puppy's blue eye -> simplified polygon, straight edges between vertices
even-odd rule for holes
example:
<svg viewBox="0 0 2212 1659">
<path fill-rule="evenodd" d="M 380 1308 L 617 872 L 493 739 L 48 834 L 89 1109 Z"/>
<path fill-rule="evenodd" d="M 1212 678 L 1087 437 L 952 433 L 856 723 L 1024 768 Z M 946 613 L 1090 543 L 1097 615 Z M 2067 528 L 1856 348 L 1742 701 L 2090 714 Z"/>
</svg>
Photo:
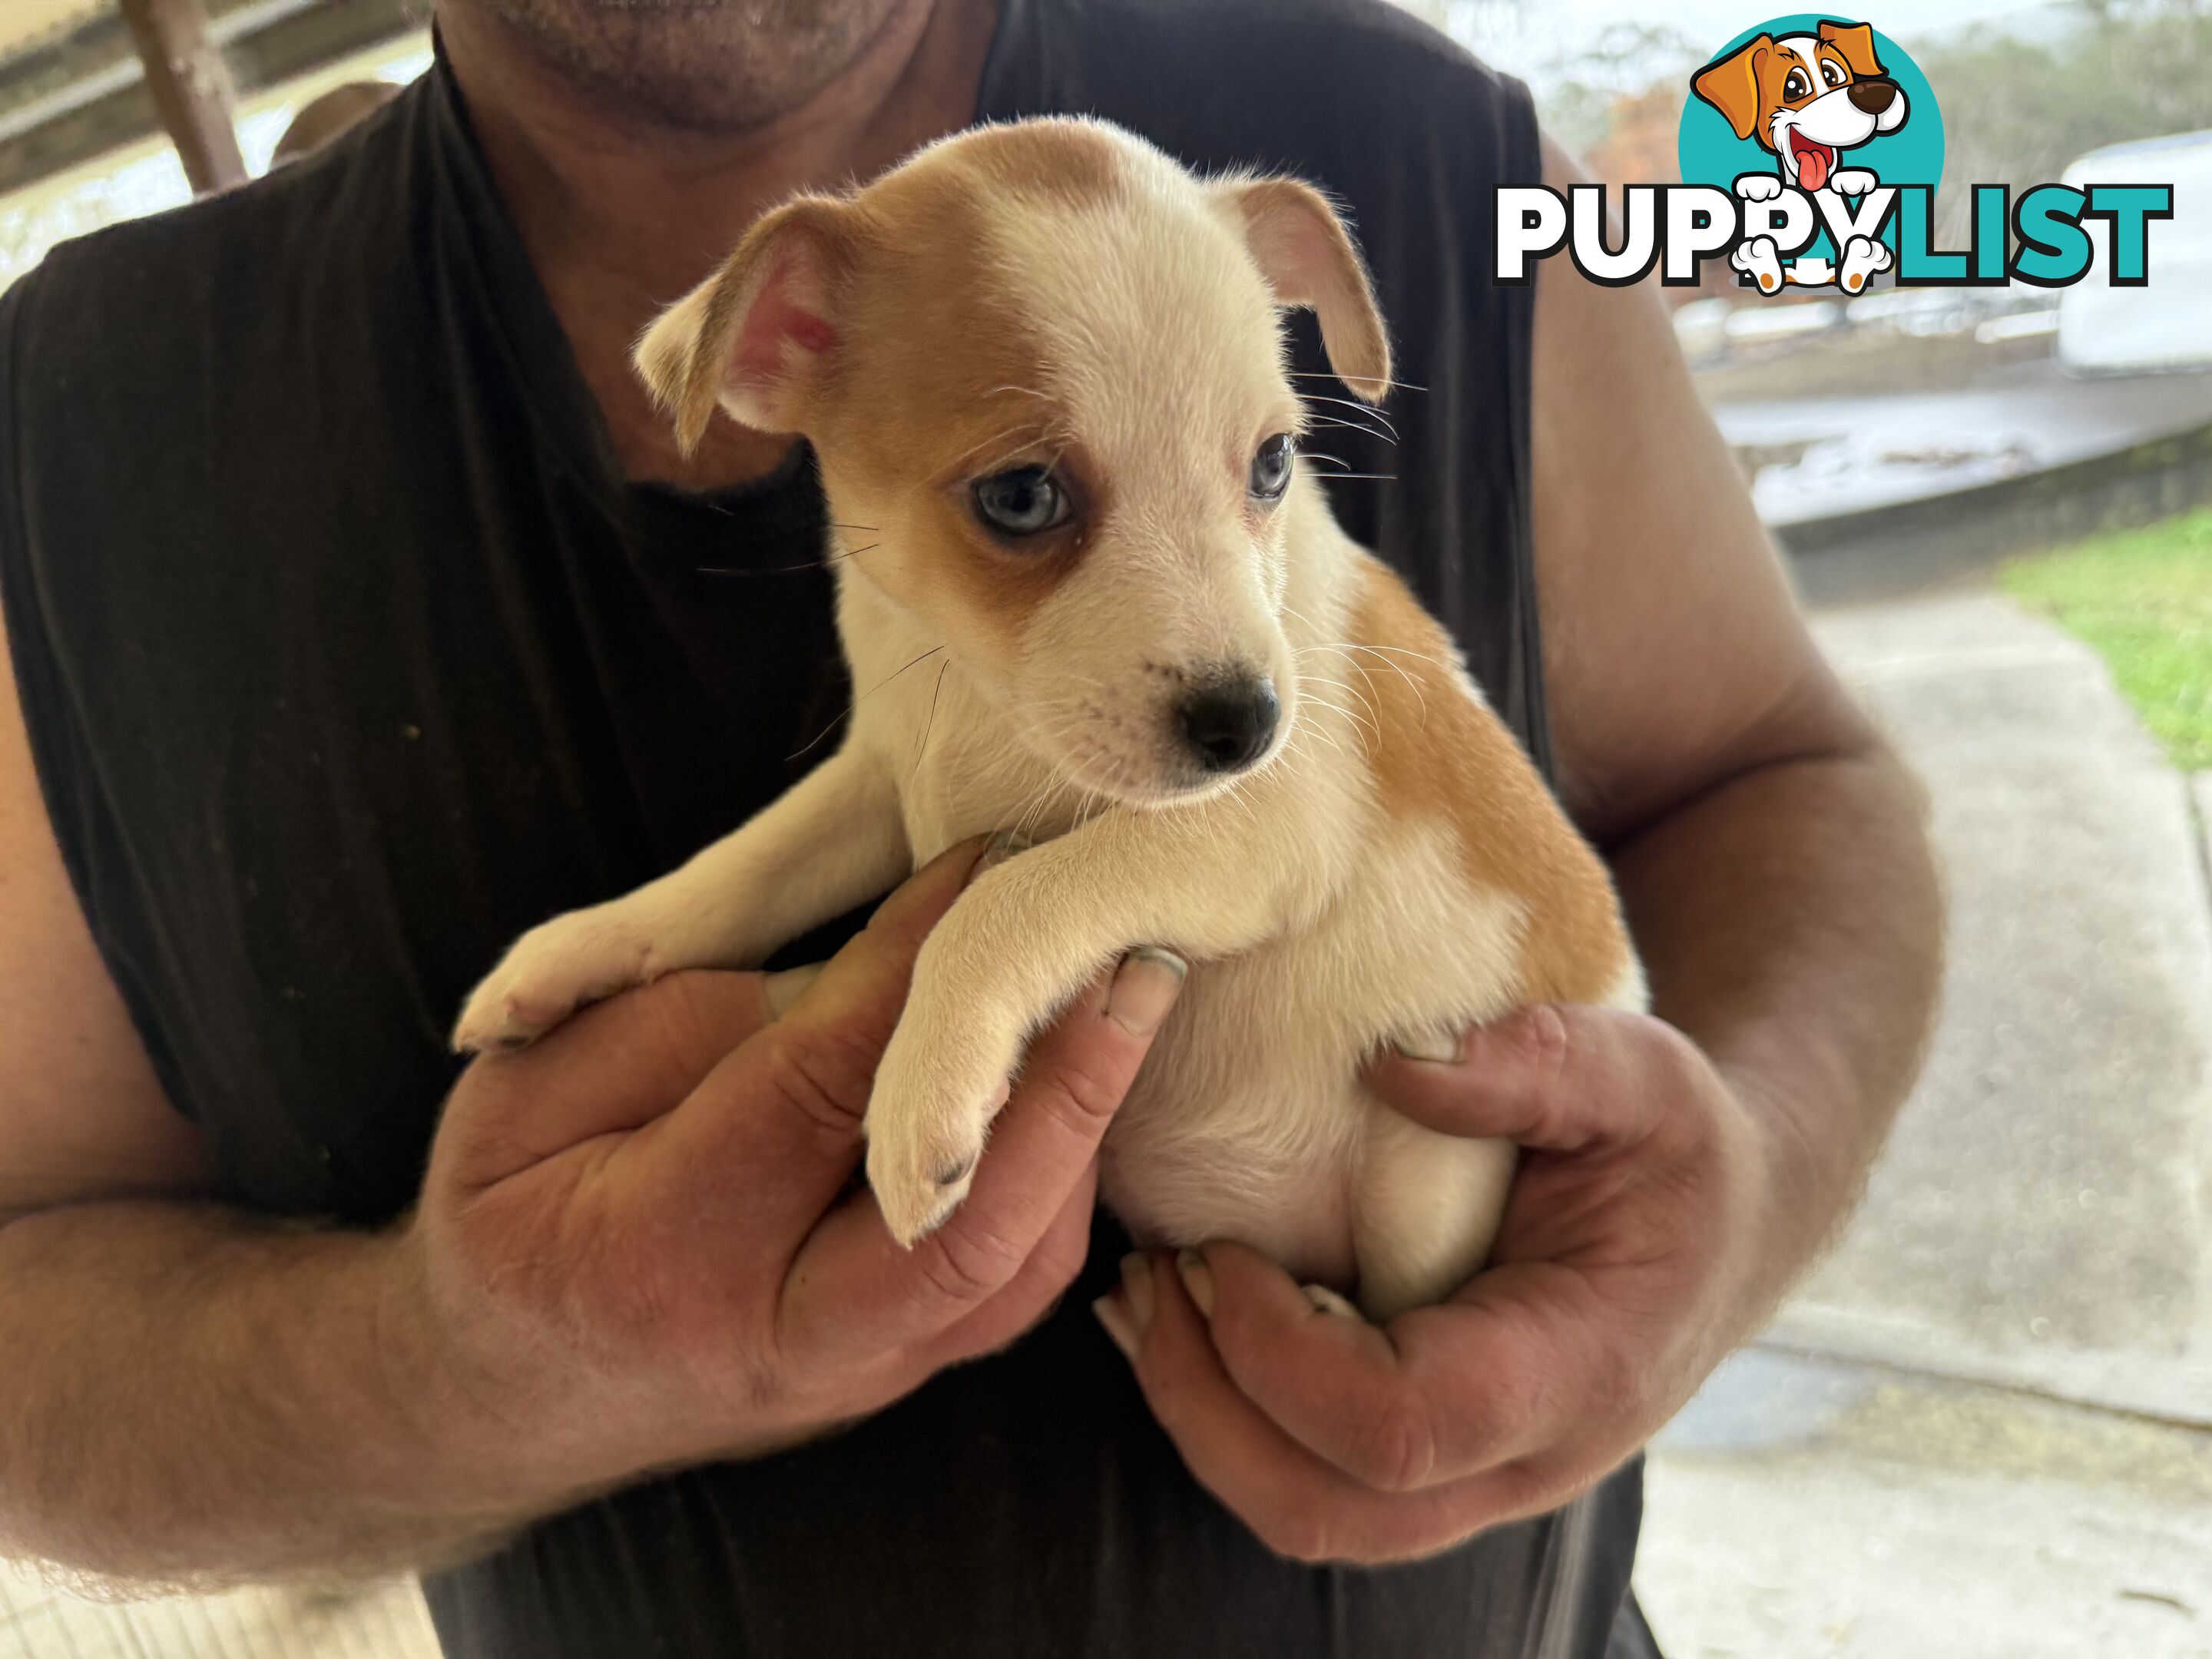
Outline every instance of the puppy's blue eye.
<svg viewBox="0 0 2212 1659">
<path fill-rule="evenodd" d="M 1287 488 L 1292 471 L 1295 453 L 1294 442 L 1287 434 L 1278 434 L 1266 440 L 1256 453 L 1250 471 L 1249 489 L 1253 497 L 1267 501 L 1278 500 Z"/>
<path fill-rule="evenodd" d="M 1023 537 L 1036 534 L 1065 522 L 1073 509 L 1068 495 L 1047 467 L 1031 464 L 977 480 L 972 487 L 975 512 L 986 526 L 1006 536 Z"/>
</svg>

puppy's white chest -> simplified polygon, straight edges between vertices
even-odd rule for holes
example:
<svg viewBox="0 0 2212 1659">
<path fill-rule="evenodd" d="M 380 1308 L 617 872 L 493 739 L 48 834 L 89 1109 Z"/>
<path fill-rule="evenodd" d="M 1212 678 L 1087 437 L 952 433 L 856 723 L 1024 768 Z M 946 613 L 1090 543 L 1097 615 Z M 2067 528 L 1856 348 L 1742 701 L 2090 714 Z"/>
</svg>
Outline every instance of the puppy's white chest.
<svg viewBox="0 0 2212 1659">
<path fill-rule="evenodd" d="M 1038 842 L 1063 833 L 1075 821 L 1080 804 L 1077 793 L 1027 751 L 998 711 L 991 708 L 960 673 L 931 657 L 886 683 L 876 697 L 856 707 L 854 740 L 877 751 L 894 780 L 901 817 L 917 866 L 963 838 L 981 834 L 1015 832 Z"/>
</svg>

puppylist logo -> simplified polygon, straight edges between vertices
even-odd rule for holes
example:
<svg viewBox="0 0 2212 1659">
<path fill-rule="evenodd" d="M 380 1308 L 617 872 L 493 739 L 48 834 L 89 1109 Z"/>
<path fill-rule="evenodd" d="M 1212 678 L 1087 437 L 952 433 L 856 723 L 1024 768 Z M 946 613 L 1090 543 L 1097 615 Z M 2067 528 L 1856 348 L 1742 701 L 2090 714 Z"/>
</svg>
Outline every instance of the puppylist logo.
<svg viewBox="0 0 2212 1659">
<path fill-rule="evenodd" d="M 1497 190 L 1492 280 L 1510 285 L 1528 282 L 1534 262 L 1564 251 L 1583 276 L 1613 286 L 1641 281 L 1656 266 L 1666 286 L 1696 285 L 1705 261 L 1724 258 L 1741 284 L 1771 295 L 1792 289 L 1860 293 L 1876 273 L 1892 270 L 1899 286 L 2068 286 L 2082 281 L 2096 265 L 2099 246 L 2083 222 L 2105 222 L 2111 283 L 2137 287 L 2148 282 L 2149 224 L 2173 216 L 2171 184 L 2039 185 L 2014 195 L 2005 184 L 1973 185 L 1971 244 L 1962 251 L 1933 246 L 1934 196 L 1943 170 L 1943 121 L 1924 75 L 1896 42 L 1866 24 L 1801 14 L 1773 18 L 1739 35 L 1690 77 L 1679 133 L 1680 185 L 1630 185 L 1620 193 L 1620 241 L 1609 243 L 1605 187 L 1501 186 Z"/>
</svg>

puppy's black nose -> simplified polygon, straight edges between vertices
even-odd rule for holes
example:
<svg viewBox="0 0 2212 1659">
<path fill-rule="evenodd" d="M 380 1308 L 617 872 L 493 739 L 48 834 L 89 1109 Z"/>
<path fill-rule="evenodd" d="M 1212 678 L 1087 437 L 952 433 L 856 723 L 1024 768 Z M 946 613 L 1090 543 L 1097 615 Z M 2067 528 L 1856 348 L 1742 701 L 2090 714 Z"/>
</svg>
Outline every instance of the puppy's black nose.
<svg viewBox="0 0 2212 1659">
<path fill-rule="evenodd" d="M 1897 96 L 1899 89 L 1893 80 L 1877 77 L 1855 82 L 1849 89 L 1849 100 L 1854 106 L 1863 112 L 1878 115 L 1887 109 Z"/>
<path fill-rule="evenodd" d="M 1246 769 L 1265 754 L 1275 733 L 1281 709 L 1273 687 L 1262 678 L 1240 678 L 1207 684 L 1188 696 L 1176 710 L 1186 742 L 1207 770 L 1225 775 Z"/>
</svg>

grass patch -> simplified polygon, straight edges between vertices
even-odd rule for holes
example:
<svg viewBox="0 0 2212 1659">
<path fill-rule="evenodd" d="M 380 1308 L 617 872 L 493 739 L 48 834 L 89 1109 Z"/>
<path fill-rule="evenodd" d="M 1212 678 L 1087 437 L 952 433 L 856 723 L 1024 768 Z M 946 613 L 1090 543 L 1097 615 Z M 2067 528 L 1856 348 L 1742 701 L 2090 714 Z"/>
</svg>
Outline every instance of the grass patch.
<svg viewBox="0 0 2212 1659">
<path fill-rule="evenodd" d="M 2179 515 L 2142 529 L 2106 533 L 2063 549 L 2014 561 L 2001 570 L 1998 580 L 2003 591 L 2088 643 L 2106 659 L 2118 686 L 2177 766 L 2189 771 L 2212 769 L 2212 507 Z"/>
</svg>

